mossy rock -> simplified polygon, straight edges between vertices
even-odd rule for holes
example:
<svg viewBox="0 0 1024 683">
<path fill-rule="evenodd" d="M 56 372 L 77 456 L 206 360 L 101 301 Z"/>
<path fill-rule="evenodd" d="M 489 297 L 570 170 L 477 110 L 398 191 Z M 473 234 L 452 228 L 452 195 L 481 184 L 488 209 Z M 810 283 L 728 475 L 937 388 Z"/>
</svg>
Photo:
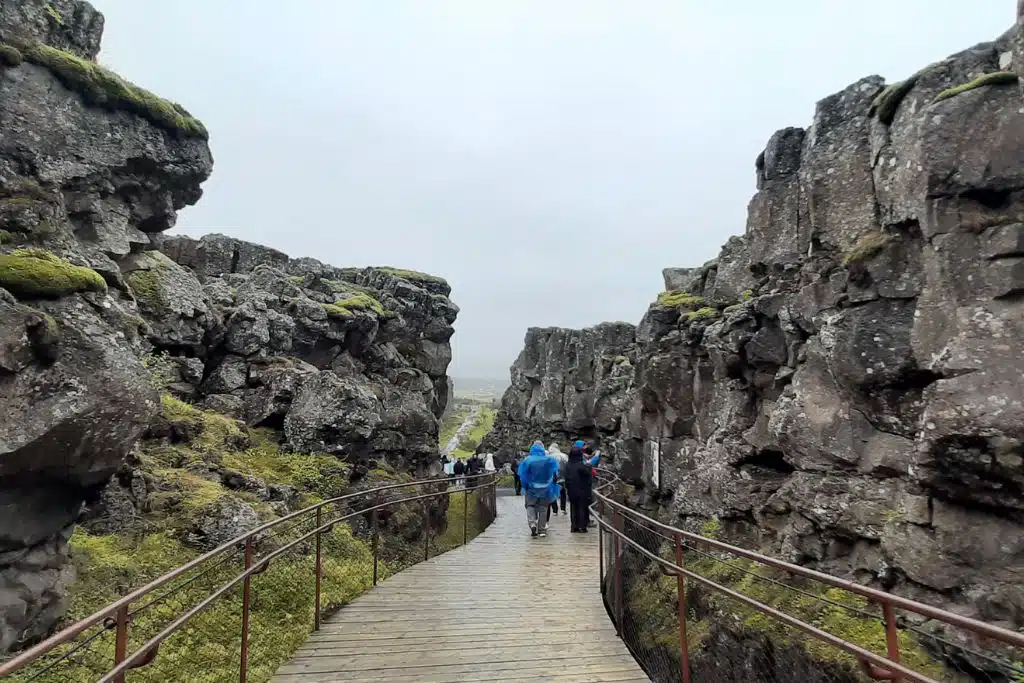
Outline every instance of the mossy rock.
<svg viewBox="0 0 1024 683">
<path fill-rule="evenodd" d="M 0 230 L 0 245 L 11 244 L 9 243 L 13 242 L 14 237 L 12 233 L 6 230 Z"/>
<path fill-rule="evenodd" d="M 381 302 L 371 295 L 361 292 L 350 292 L 346 298 L 340 299 L 332 304 L 320 304 L 330 318 L 347 319 L 354 317 L 357 311 L 371 312 L 383 317 L 386 312 Z"/>
<path fill-rule="evenodd" d="M 686 314 L 687 320 L 692 321 L 702 321 L 713 320 L 721 315 L 717 309 L 705 306 Z"/>
<path fill-rule="evenodd" d="M 24 58 L 20 50 L 12 46 L 0 44 L 0 67 L 6 67 L 11 68 L 19 66 L 23 63 Z"/>
<path fill-rule="evenodd" d="M 443 285 L 447 285 L 447 281 L 443 278 L 418 271 L 388 267 L 377 267 L 376 270 L 404 279 L 414 282 L 423 282 Z"/>
<path fill-rule="evenodd" d="M 702 306 L 706 302 L 703 297 L 693 295 L 687 292 L 675 291 L 666 291 L 659 294 L 655 303 L 656 307 L 667 308 L 685 308 L 696 309 Z"/>
<path fill-rule="evenodd" d="M 198 138 L 208 141 L 209 135 L 204 125 L 180 105 L 161 98 L 150 92 L 127 81 L 111 71 L 94 62 L 42 43 L 18 46 L 25 61 L 47 69 L 70 90 L 79 94 L 87 105 L 106 108 L 115 111 L 125 111 L 135 114 L 168 131 L 184 138 Z"/>
<path fill-rule="evenodd" d="M 843 257 L 843 266 L 849 266 L 864 262 L 872 258 L 882 251 L 885 247 L 893 238 L 889 235 L 880 231 L 872 231 L 860 237 L 848 253 Z"/>
<path fill-rule="evenodd" d="M 877 117 L 880 122 L 888 126 L 892 124 L 899 106 L 915 85 L 919 76 L 916 74 L 908 79 L 888 85 L 874 99 L 868 113 Z"/>
<path fill-rule="evenodd" d="M 0 286 L 6 289 L 16 296 L 27 298 L 58 298 L 79 292 L 106 292 L 107 288 L 106 282 L 98 272 L 86 267 L 76 266 L 46 250 L 38 249 L 21 249 L 5 255 L 0 255 Z"/>
<path fill-rule="evenodd" d="M 130 272 L 125 279 L 133 295 L 137 301 L 144 309 L 157 314 L 166 311 L 167 307 L 161 275 L 158 267 L 146 270 L 138 270 Z"/>
<path fill-rule="evenodd" d="M 937 103 L 956 96 L 965 92 L 986 86 L 1011 85 L 1018 83 L 1019 78 L 1017 74 L 1010 72 L 1001 71 L 992 73 L 985 74 L 967 83 L 941 91 L 935 98 L 934 102 Z"/>
</svg>

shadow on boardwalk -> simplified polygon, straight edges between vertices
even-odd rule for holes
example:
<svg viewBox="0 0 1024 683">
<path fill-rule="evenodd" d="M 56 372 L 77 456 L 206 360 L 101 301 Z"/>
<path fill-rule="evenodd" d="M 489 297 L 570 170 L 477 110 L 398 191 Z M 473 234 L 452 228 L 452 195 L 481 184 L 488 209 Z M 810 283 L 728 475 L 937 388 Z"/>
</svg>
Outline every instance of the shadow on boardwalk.
<svg viewBox="0 0 1024 683">
<path fill-rule="evenodd" d="M 498 496 L 498 519 L 470 544 L 404 570 L 349 604 L 314 633 L 290 662 L 281 667 L 272 683 L 324 683 L 336 681 L 410 682 L 430 681 L 436 683 L 483 681 L 504 682 L 555 681 L 562 683 L 627 683 L 649 681 L 616 634 L 601 601 L 598 585 L 597 533 L 570 534 L 567 515 L 553 516 L 548 538 L 530 539 L 521 496 Z"/>
</svg>

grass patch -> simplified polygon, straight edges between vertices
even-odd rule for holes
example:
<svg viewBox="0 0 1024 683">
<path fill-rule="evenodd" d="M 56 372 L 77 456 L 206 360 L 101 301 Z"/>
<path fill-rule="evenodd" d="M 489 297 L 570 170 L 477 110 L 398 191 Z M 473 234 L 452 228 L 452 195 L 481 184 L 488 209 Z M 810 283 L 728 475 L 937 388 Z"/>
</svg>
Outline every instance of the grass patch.
<svg viewBox="0 0 1024 683">
<path fill-rule="evenodd" d="M 695 311 L 690 312 L 686 314 L 687 320 L 692 321 L 702 321 L 715 319 L 721 315 L 717 309 L 705 306 Z"/>
<path fill-rule="evenodd" d="M 882 251 L 891 240 L 891 236 L 881 231 L 874 231 L 865 234 L 859 238 L 848 253 L 843 257 L 843 265 L 848 266 L 866 261 L 872 258 Z"/>
<path fill-rule="evenodd" d="M 798 580 L 783 572 L 743 559 L 729 559 L 728 563 L 688 552 L 684 564 L 691 571 L 882 656 L 887 652 L 885 631 L 876 606 L 872 606 L 862 597 L 820 584 Z M 687 636 L 691 657 L 698 655 L 713 625 L 718 624 L 734 630 L 751 629 L 767 635 L 777 646 L 793 645 L 803 647 L 812 658 L 823 663 L 837 663 L 856 666 L 855 661 L 842 651 L 790 628 L 769 616 L 735 601 L 725 595 L 691 582 L 687 587 L 691 611 L 687 625 Z M 664 575 L 650 562 L 639 576 L 629 582 L 626 594 L 632 617 L 639 629 L 638 640 L 646 646 L 664 646 L 666 652 L 678 661 L 677 580 Z M 923 649 L 911 631 L 899 631 L 901 660 L 904 665 L 936 680 L 950 680 L 945 669 Z M 661 556 L 674 561 L 674 549 L 666 544 L 660 550 Z M 762 579 L 772 579 L 800 589 L 807 595 L 799 593 Z M 718 532 L 708 522 L 701 534 L 711 537 Z"/>
<path fill-rule="evenodd" d="M 951 98 L 963 93 L 980 87 L 998 85 L 1010 85 L 1018 83 L 1018 75 L 1012 72 L 1001 71 L 992 73 L 985 74 L 967 83 L 941 91 L 934 99 L 934 104 Z"/>
<path fill-rule="evenodd" d="M 388 267 L 377 267 L 376 270 L 404 279 L 414 282 L 420 282 L 447 285 L 447 281 L 443 278 L 418 271 Z"/>
<path fill-rule="evenodd" d="M 12 46 L 0 44 L 0 66 L 12 68 L 23 64 L 24 58 L 20 50 Z"/>
<path fill-rule="evenodd" d="M 79 94 L 87 105 L 115 111 L 126 111 L 142 117 L 160 128 L 184 138 L 210 139 L 208 132 L 203 124 L 180 105 L 161 98 L 127 81 L 116 74 L 94 62 L 42 43 L 18 46 L 25 60 L 47 69 L 70 90 Z"/>
<path fill-rule="evenodd" d="M 74 265 L 50 252 L 42 249 L 21 249 L 5 255 L 0 255 L 0 286 L 6 289 L 16 296 L 31 298 L 58 298 L 78 292 L 106 292 L 107 286 L 101 275 L 92 269 Z"/>
<path fill-rule="evenodd" d="M 706 302 L 703 297 L 693 295 L 687 292 L 675 291 L 666 291 L 659 294 L 655 303 L 656 307 L 667 308 L 673 308 L 682 307 L 694 309 L 701 307 Z"/>
</svg>

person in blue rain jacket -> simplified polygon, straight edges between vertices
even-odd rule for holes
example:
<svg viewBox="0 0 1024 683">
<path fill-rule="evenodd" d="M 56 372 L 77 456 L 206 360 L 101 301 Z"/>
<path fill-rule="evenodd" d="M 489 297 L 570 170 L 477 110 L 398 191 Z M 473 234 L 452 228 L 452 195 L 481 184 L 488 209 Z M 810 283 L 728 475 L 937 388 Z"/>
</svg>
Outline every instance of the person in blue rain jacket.
<svg viewBox="0 0 1024 683">
<path fill-rule="evenodd" d="M 533 537 L 546 537 L 547 517 L 550 503 L 559 495 L 560 487 L 557 483 L 558 469 L 559 465 L 556 459 L 548 455 L 541 441 L 536 441 L 531 447 L 529 454 L 519 466 L 518 471 L 525 497 L 528 523 Z"/>
</svg>

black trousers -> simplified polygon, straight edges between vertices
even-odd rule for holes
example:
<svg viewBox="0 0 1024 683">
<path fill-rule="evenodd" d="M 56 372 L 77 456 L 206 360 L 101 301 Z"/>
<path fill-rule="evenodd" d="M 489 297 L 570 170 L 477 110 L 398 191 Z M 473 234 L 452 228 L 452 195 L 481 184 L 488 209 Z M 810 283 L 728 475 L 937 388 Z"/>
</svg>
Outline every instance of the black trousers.
<svg viewBox="0 0 1024 683">
<path fill-rule="evenodd" d="M 587 528 L 589 521 L 589 510 L 587 497 L 583 496 L 575 496 L 570 499 L 570 512 L 571 528 L 575 530 L 583 530 Z"/>
<path fill-rule="evenodd" d="M 567 501 L 567 491 L 564 482 L 561 487 L 560 495 L 559 499 L 553 500 L 549 508 L 556 513 L 559 511 L 559 501 L 560 503 L 562 512 L 568 512 Z"/>
<path fill-rule="evenodd" d="M 522 484 L 519 476 L 517 473 L 513 473 L 515 493 L 517 496 L 521 494 Z"/>
</svg>

